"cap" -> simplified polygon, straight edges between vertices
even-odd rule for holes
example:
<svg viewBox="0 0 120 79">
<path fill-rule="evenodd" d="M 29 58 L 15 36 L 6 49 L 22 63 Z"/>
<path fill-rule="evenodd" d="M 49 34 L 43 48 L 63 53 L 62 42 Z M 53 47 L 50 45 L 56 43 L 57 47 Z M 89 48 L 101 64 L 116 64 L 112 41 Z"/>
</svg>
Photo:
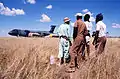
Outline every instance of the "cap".
<svg viewBox="0 0 120 79">
<path fill-rule="evenodd" d="M 103 17 L 102 13 L 100 13 L 96 15 L 96 19 L 99 21 L 103 20 Z"/>
<path fill-rule="evenodd" d="M 75 17 L 76 16 L 83 16 L 83 14 L 81 13 L 76 13 Z"/>
<path fill-rule="evenodd" d="M 102 13 L 100 13 L 95 16 L 98 18 L 99 18 L 103 17 Z"/>
<path fill-rule="evenodd" d="M 67 17 L 65 17 L 64 20 L 64 22 L 70 21 L 71 20 Z"/>
</svg>

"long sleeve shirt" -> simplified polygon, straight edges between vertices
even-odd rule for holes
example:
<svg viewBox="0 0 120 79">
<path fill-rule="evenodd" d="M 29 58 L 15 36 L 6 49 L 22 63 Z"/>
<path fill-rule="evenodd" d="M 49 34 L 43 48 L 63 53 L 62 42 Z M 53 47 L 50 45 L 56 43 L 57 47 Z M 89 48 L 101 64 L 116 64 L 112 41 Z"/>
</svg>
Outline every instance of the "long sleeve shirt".
<svg viewBox="0 0 120 79">
<path fill-rule="evenodd" d="M 84 22 L 81 21 L 83 20 L 77 20 L 75 23 L 74 28 L 77 28 L 77 30 L 73 32 L 78 35 L 75 35 L 76 37 L 79 36 L 77 37 L 81 36 L 85 37 L 88 33 L 87 28 Z M 77 33 L 74 32 L 78 31 L 77 32 Z"/>
</svg>

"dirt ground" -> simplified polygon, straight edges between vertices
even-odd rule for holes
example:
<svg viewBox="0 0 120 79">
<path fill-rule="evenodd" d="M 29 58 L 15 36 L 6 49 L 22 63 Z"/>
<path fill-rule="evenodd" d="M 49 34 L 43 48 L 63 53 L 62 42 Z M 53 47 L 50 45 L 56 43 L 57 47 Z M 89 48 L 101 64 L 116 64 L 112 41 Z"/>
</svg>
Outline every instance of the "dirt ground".
<svg viewBox="0 0 120 79">
<path fill-rule="evenodd" d="M 55 59 L 56 57 L 57 59 L 58 49 L 58 41 L 60 41 L 56 38 L 0 38 L 0 79 L 120 79 L 120 38 L 109 38 L 107 41 L 105 52 L 100 55 L 97 57 L 94 56 L 95 51 L 93 46 L 91 44 L 91 48 L 90 59 L 86 61 L 81 61 L 80 66 L 80 68 L 76 70 L 77 71 L 73 73 L 69 73 L 65 72 L 66 67 L 65 65 L 59 66 L 55 64 L 51 65 L 50 62 L 50 56 L 53 55 Z"/>
</svg>

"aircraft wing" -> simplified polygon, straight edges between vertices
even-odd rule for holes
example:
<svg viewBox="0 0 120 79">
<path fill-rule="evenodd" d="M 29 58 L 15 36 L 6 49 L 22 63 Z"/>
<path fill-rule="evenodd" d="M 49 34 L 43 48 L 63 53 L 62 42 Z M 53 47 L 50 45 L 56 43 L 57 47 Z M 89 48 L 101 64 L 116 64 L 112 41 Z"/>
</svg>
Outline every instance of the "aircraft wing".
<svg viewBox="0 0 120 79">
<path fill-rule="evenodd" d="M 54 37 L 58 38 L 59 37 L 58 34 L 51 34 L 45 37 Z"/>
</svg>

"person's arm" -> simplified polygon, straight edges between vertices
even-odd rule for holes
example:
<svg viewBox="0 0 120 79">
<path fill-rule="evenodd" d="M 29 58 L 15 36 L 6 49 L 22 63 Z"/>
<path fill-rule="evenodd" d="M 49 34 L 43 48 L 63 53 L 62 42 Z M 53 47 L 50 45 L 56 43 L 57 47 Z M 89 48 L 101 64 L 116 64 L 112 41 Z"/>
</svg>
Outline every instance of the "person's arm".
<svg viewBox="0 0 120 79">
<path fill-rule="evenodd" d="M 96 24 L 96 29 L 95 36 L 93 41 L 93 45 L 97 44 L 97 42 L 99 35 L 100 25 L 98 24 Z"/>
<path fill-rule="evenodd" d="M 84 36 L 87 36 L 88 35 L 88 31 L 86 25 L 84 23 L 84 28 L 85 26 L 84 31 Z"/>
<path fill-rule="evenodd" d="M 71 37 L 71 29 L 69 25 L 68 29 L 67 34 L 68 32 L 68 38 L 67 39 L 69 40 L 70 46 L 72 46 Z"/>
<path fill-rule="evenodd" d="M 77 23 L 74 24 L 73 33 L 73 37 L 74 41 L 77 36 L 78 29 L 77 24 Z"/>
<path fill-rule="evenodd" d="M 89 27 L 89 31 L 91 31 L 93 26 L 92 22 L 90 22 Z"/>
<path fill-rule="evenodd" d="M 96 31 L 94 39 L 92 44 L 94 45 L 97 44 L 98 37 L 99 35 L 99 31 Z"/>
</svg>

